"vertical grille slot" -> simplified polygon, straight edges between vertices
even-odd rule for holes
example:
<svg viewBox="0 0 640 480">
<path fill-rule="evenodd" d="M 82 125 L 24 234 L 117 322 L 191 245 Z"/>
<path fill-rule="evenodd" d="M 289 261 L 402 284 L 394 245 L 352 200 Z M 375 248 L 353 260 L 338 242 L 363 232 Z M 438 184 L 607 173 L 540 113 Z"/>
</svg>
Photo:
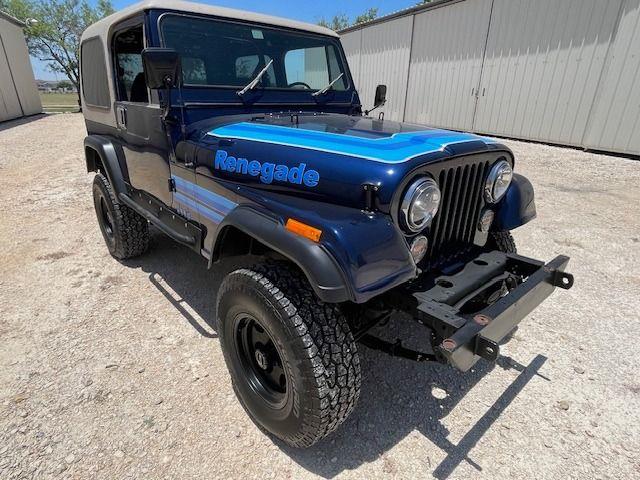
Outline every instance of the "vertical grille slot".
<svg viewBox="0 0 640 480">
<path fill-rule="evenodd" d="M 483 203 L 483 181 L 489 161 L 474 162 L 470 159 L 466 164 L 442 169 L 433 176 L 438 182 L 441 193 L 441 203 L 439 211 L 430 229 L 429 238 L 430 247 L 427 262 L 431 266 L 436 266 L 459 253 L 464 252 L 472 245 L 479 216 Z"/>
</svg>

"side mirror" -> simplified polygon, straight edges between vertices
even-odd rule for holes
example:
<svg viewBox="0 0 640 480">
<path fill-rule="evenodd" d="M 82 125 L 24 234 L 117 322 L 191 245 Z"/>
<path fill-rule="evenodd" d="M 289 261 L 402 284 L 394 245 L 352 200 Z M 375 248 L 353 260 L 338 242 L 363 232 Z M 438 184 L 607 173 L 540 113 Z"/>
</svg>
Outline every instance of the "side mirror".
<svg viewBox="0 0 640 480">
<path fill-rule="evenodd" d="M 180 56 L 176 50 L 168 48 L 161 48 L 152 47 L 142 50 L 142 60 L 147 86 L 151 89 L 157 89 L 179 87 L 182 81 L 182 70 Z"/>
<path fill-rule="evenodd" d="M 385 104 L 386 100 L 386 98 L 387 86 L 381 84 L 376 87 L 374 103 L 374 108 L 376 108 Z"/>
</svg>

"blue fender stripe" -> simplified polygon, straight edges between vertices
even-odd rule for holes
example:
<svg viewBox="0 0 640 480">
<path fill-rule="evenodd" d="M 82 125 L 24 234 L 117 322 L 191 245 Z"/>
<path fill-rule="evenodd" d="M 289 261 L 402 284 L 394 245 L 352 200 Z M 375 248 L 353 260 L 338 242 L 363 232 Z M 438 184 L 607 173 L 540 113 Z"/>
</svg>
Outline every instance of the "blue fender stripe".
<svg viewBox="0 0 640 480">
<path fill-rule="evenodd" d="M 398 163 L 405 162 L 420 155 L 441 151 L 449 145 L 466 142 L 482 142 L 488 145 L 495 143 L 493 140 L 472 134 L 436 129 L 399 133 L 374 138 L 347 134 L 343 134 L 307 129 L 303 126 L 291 127 L 257 124 L 245 122 L 215 128 L 208 135 L 296 147 L 356 157 L 386 163 Z"/>
<path fill-rule="evenodd" d="M 210 191 L 196 184 L 176 176 L 172 176 L 177 190 L 174 194 L 174 199 L 183 206 L 208 218 L 215 223 L 220 223 L 222 220 L 237 204 L 223 196 Z"/>
<path fill-rule="evenodd" d="M 221 223 L 224 217 L 217 212 L 201 204 L 199 204 L 190 198 L 178 192 L 176 192 L 174 197 L 176 201 L 182 205 L 182 206 L 192 210 L 208 218 L 212 221 L 217 224 Z"/>
</svg>

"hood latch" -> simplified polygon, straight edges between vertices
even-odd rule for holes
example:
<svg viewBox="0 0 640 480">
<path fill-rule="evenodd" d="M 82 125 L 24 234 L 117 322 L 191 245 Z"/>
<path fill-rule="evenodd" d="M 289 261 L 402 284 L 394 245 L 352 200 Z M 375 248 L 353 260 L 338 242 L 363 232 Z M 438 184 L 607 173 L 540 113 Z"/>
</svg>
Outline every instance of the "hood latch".
<svg viewBox="0 0 640 480">
<path fill-rule="evenodd" d="M 376 209 L 376 194 L 379 188 L 377 185 L 370 183 L 364 183 L 362 186 L 365 193 L 365 211 L 370 212 L 374 212 Z"/>
</svg>

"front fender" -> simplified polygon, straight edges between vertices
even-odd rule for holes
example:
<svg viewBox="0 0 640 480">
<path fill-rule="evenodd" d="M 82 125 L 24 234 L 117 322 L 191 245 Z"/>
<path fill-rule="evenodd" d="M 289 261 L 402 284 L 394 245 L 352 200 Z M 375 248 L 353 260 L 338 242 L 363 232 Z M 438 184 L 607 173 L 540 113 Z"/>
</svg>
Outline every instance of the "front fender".
<svg viewBox="0 0 640 480">
<path fill-rule="evenodd" d="M 319 297 L 328 302 L 352 301 L 360 303 L 416 277 L 416 268 L 403 235 L 388 215 L 379 212 L 373 213 L 301 198 L 246 189 L 244 193 L 255 203 L 250 207 L 240 205 L 222 223 L 232 224 L 295 262 L 306 274 Z M 286 230 L 284 225 L 289 217 L 322 230 L 321 240 L 317 243 Z"/>
<path fill-rule="evenodd" d="M 532 220 L 536 217 L 536 209 L 534 199 L 534 190 L 530 181 L 525 177 L 518 174 L 514 174 L 512 181 L 506 193 L 504 198 L 500 201 L 494 222 L 494 225 L 497 230 L 512 230 Z"/>
<path fill-rule="evenodd" d="M 241 205 L 230 212 L 220 225 L 219 231 L 224 231 L 225 227 L 232 226 L 252 237 L 291 260 L 298 265 L 307 277 L 313 289 L 320 299 L 332 303 L 344 302 L 351 299 L 349 288 L 338 265 L 322 245 L 291 233 L 284 228 L 284 224 L 271 216 L 261 212 L 250 206 Z M 218 244 L 213 251 L 219 250 Z M 219 235 L 217 241 L 223 241 Z"/>
</svg>

